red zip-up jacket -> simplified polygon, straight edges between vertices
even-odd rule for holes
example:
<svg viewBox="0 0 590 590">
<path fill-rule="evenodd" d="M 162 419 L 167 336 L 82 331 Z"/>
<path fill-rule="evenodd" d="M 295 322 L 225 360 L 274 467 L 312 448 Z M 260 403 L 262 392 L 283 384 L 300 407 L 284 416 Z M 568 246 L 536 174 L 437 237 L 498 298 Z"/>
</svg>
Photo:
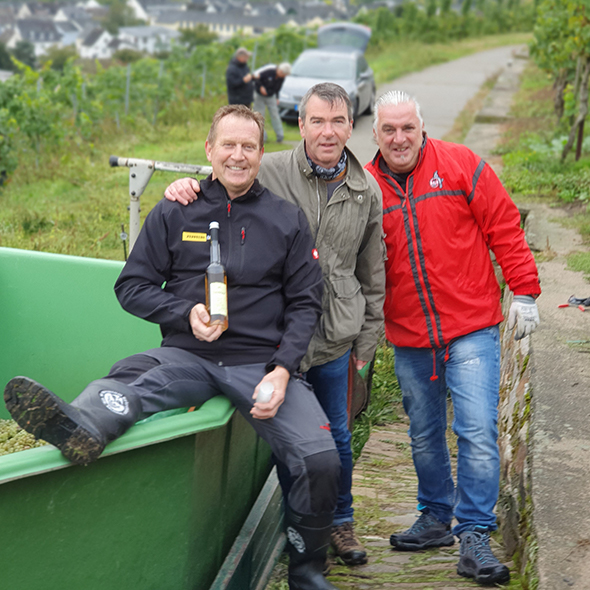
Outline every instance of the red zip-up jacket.
<svg viewBox="0 0 590 590">
<path fill-rule="evenodd" d="M 493 251 L 511 290 L 517 295 L 539 295 L 540 289 L 537 268 L 520 226 L 520 213 L 492 169 L 478 156 L 464 146 L 431 139 L 425 136 L 418 163 L 407 179 L 405 192 L 388 172 L 380 152 L 366 167 L 377 180 L 383 192 L 383 226 L 387 250 L 386 273 L 385 327 L 387 339 L 398 347 L 443 348 L 455 338 L 502 322 L 500 291 L 489 253 Z"/>
</svg>

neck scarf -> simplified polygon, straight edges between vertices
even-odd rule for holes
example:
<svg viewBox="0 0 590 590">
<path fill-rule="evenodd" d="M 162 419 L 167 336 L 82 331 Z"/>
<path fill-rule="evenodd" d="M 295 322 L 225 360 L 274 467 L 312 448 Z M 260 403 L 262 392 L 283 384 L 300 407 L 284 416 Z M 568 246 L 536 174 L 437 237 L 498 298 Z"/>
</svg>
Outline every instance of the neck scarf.
<svg viewBox="0 0 590 590">
<path fill-rule="evenodd" d="M 346 169 L 347 161 L 347 154 L 344 149 L 338 163 L 334 167 L 326 169 L 312 161 L 306 153 L 307 160 L 312 169 L 313 173 L 320 178 L 326 181 L 332 180 L 339 176 Z"/>
</svg>

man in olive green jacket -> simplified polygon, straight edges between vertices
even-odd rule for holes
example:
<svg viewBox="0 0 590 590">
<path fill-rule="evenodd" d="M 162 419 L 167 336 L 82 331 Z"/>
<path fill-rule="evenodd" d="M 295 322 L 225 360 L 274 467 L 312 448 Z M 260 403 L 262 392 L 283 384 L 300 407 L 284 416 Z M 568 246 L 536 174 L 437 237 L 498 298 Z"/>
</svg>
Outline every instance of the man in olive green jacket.
<svg viewBox="0 0 590 590">
<path fill-rule="evenodd" d="M 294 150 L 265 155 L 258 178 L 262 185 L 304 210 L 316 243 L 325 283 L 322 317 L 301 365 L 302 372 L 336 359 L 352 349 L 360 368 L 372 359 L 383 327 L 384 281 L 383 277 L 382 220 L 381 192 L 372 176 L 368 176 L 354 155 L 346 148 L 348 166 L 344 178 L 328 200 L 328 183 L 317 176 L 307 160 L 304 140 Z"/>
<path fill-rule="evenodd" d="M 381 191 L 372 175 L 368 174 L 345 144 L 352 133 L 352 105 L 346 92 L 339 85 L 324 83 L 313 86 L 301 100 L 299 126 L 303 140 L 294 150 L 267 154 L 263 158 L 258 178 L 262 185 L 304 210 L 314 238 L 325 284 L 322 316 L 300 368 L 306 375 L 330 421 L 331 430 L 340 455 L 342 470 L 338 501 L 333 525 L 332 544 L 342 559 L 351 566 L 366 562 L 366 552 L 354 534 L 352 499 L 352 455 L 347 411 L 348 365 L 351 351 L 358 370 L 372 359 L 383 328 L 383 309 L 385 286 Z M 199 189 L 197 180 L 181 179 L 166 190 L 166 197 L 186 204 L 194 200 Z"/>
</svg>

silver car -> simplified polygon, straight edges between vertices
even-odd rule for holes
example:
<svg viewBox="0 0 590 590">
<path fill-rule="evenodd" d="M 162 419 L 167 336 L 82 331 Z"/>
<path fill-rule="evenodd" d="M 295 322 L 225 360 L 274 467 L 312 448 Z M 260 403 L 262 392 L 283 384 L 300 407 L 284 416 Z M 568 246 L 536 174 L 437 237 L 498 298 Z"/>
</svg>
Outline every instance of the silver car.
<svg viewBox="0 0 590 590">
<path fill-rule="evenodd" d="M 298 119 L 299 104 L 304 94 L 314 85 L 321 82 L 331 82 L 341 85 L 347 92 L 353 105 L 354 119 L 361 114 L 371 113 L 375 99 L 376 91 L 373 71 L 369 66 L 364 56 L 364 51 L 370 37 L 370 28 L 350 23 L 335 23 L 318 29 L 318 48 L 305 50 L 294 63 L 291 74 L 287 77 L 279 94 L 279 112 L 283 120 L 294 121 Z"/>
</svg>

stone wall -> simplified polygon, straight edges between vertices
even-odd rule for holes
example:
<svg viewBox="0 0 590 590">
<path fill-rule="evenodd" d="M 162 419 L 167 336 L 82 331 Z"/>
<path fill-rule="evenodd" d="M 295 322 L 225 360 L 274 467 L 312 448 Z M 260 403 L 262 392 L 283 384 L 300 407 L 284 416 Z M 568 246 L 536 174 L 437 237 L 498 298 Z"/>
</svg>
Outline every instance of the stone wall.
<svg viewBox="0 0 590 590">
<path fill-rule="evenodd" d="M 516 343 L 513 337 L 513 331 L 507 329 L 504 322 L 501 327 L 501 339 L 502 347 L 499 422 L 499 441 L 501 465 L 501 476 L 500 495 L 497 511 L 504 543 L 507 554 L 512 556 L 522 577 L 522 588 L 535 590 L 537 585 L 535 564 L 536 552 L 536 541 L 533 533 L 531 488 L 532 472 L 530 445 L 531 439 L 532 397 L 533 393 L 531 382 L 532 359 L 530 337 L 526 337 Z M 503 302 L 503 311 L 506 318 L 512 301 L 512 294 L 506 286 Z"/>
</svg>

